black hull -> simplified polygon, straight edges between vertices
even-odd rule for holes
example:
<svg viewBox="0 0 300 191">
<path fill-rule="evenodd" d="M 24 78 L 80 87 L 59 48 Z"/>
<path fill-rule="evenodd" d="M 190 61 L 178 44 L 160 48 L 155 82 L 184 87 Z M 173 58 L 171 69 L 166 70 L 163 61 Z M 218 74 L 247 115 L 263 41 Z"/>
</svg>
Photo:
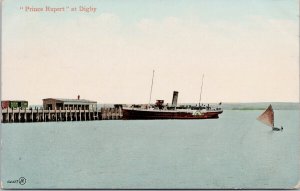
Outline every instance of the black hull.
<svg viewBox="0 0 300 191">
<path fill-rule="evenodd" d="M 177 112 L 172 111 L 168 112 L 169 111 L 162 111 L 158 110 L 158 111 L 131 109 L 123 109 L 123 119 L 131 119 L 129 120 L 140 119 L 150 120 L 159 119 L 215 119 L 219 118 L 219 114 L 223 113 L 221 112 L 223 111 L 212 111 L 203 113 L 200 115 L 194 115 L 191 113 L 176 111 Z"/>
</svg>

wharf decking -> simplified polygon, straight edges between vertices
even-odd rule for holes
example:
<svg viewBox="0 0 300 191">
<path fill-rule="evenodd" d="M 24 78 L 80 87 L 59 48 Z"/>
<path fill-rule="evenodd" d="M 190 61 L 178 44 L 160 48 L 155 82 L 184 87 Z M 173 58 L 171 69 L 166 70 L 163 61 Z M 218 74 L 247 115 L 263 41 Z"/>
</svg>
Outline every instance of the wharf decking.
<svg viewBox="0 0 300 191">
<path fill-rule="evenodd" d="M 95 109 L 90 110 L 84 109 L 59 109 L 49 110 L 51 109 L 46 110 L 42 108 L 29 108 L 31 109 L 26 108 L 22 109 L 23 108 L 10 109 L 12 108 L 7 108 L 2 110 L 1 123 L 10 123 L 33 122 L 48 122 L 71 121 L 85 121 L 104 120 L 106 119 L 111 120 L 122 119 L 122 112 L 121 108 L 102 108 L 99 110 Z"/>
</svg>

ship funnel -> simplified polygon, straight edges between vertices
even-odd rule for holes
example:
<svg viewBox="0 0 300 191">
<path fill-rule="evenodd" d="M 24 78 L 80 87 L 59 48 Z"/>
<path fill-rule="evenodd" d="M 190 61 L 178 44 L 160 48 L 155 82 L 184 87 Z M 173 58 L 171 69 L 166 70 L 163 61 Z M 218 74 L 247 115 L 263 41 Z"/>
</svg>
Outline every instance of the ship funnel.
<svg viewBox="0 0 300 191">
<path fill-rule="evenodd" d="M 172 102 L 172 106 L 175 106 L 176 108 L 177 104 L 178 96 L 178 91 L 173 91 L 173 97 Z"/>
</svg>

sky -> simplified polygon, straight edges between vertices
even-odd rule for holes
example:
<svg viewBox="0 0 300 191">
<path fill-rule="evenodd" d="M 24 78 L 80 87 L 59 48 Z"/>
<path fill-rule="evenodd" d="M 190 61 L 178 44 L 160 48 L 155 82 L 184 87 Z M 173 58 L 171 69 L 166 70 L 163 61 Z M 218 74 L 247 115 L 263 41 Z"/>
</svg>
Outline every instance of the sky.
<svg viewBox="0 0 300 191">
<path fill-rule="evenodd" d="M 82 98 L 104 103 L 148 103 L 151 85 L 152 71 L 155 70 L 151 103 L 160 98 L 171 103 L 173 90 L 179 91 L 179 103 L 198 103 L 203 75 L 204 74 L 202 102 L 299 102 L 299 5 L 297 0 L 170 0 L 153 0 L 149 1 L 139 0 L 59 0 L 44 1 L 38 0 L 4 0 L 2 21 L 2 100 L 15 99 L 28 100 L 30 104 L 41 104 L 43 98 L 77 98 L 78 94 Z M 27 12 L 20 10 L 22 6 L 36 7 L 96 7 L 96 13 L 76 12 Z"/>
</svg>

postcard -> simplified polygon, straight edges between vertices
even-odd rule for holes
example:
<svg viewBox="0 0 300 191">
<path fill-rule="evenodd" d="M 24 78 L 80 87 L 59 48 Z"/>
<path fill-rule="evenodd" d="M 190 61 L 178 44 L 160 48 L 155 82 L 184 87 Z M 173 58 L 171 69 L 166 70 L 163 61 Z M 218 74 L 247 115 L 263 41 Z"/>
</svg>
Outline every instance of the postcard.
<svg viewBox="0 0 300 191">
<path fill-rule="evenodd" d="M 250 1 L 228 0 L 144 0 L 76 0 L 3 0 L 2 4 L 1 103 L 1 189 L 244 189 L 288 189 L 299 188 L 300 169 L 299 56 L 299 0 L 256 0 Z"/>
</svg>

